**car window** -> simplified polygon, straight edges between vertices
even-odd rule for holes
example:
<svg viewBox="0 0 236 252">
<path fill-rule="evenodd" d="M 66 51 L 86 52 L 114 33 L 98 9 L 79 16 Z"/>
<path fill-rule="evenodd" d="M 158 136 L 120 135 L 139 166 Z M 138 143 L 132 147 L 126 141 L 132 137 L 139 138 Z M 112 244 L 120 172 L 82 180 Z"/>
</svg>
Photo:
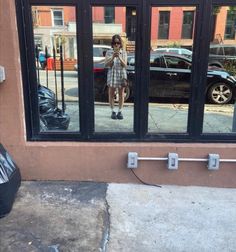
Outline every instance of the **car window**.
<svg viewBox="0 0 236 252">
<path fill-rule="evenodd" d="M 102 57 L 105 57 L 106 53 L 109 49 L 107 48 L 101 48 L 101 51 Z"/>
<path fill-rule="evenodd" d="M 191 63 L 181 58 L 175 57 L 173 57 L 165 56 L 166 63 L 168 68 L 174 68 L 183 69 L 187 69 L 191 68 Z"/>
<path fill-rule="evenodd" d="M 93 56 L 96 57 L 101 57 L 101 55 L 100 48 L 98 48 L 94 47 L 93 50 Z"/>
<path fill-rule="evenodd" d="M 224 55 L 224 51 L 222 47 L 218 47 L 217 50 L 218 48 L 217 53 L 217 55 Z"/>
<path fill-rule="evenodd" d="M 161 62 L 160 57 L 155 57 L 157 58 L 153 58 L 150 63 L 150 66 L 153 67 L 161 67 Z"/>
<path fill-rule="evenodd" d="M 234 56 L 236 54 L 235 47 L 224 47 L 224 54 L 228 56 Z"/>
<path fill-rule="evenodd" d="M 217 54 L 217 48 L 215 46 L 214 48 L 210 48 L 210 54 L 218 55 Z"/>
<path fill-rule="evenodd" d="M 173 57 L 165 56 L 165 60 L 168 68 L 178 68 L 178 63 L 180 59 L 179 58 Z"/>
<path fill-rule="evenodd" d="M 133 57 L 128 57 L 127 60 L 127 64 L 131 66 L 134 66 L 135 64 L 135 58 Z"/>
</svg>

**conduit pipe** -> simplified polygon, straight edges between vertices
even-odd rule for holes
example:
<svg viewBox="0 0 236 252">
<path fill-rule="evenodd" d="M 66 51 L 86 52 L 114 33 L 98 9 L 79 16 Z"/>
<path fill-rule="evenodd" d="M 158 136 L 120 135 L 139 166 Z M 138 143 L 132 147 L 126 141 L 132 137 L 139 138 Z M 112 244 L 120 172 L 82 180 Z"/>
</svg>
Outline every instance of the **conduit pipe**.
<svg viewBox="0 0 236 252">
<path fill-rule="evenodd" d="M 219 154 L 213 154 L 209 153 L 207 158 L 179 158 L 177 153 L 168 153 L 168 157 L 139 157 L 137 152 L 129 152 L 128 155 L 128 159 L 127 168 L 138 168 L 138 161 L 167 161 L 167 168 L 171 170 L 177 170 L 178 168 L 178 162 L 180 161 L 193 162 L 208 162 L 208 166 L 207 166 L 209 170 L 218 170 L 220 162 L 225 162 L 236 163 L 236 159 L 220 159 L 220 158 Z"/>
</svg>

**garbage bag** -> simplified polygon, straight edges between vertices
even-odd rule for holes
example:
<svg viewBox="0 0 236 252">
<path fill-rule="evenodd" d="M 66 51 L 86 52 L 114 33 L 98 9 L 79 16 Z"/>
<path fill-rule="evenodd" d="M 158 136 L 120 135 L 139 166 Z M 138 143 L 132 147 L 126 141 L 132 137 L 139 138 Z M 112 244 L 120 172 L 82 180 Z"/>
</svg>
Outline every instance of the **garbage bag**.
<svg viewBox="0 0 236 252">
<path fill-rule="evenodd" d="M 20 186 L 21 182 L 21 177 L 19 169 L 3 146 L 0 143 L 0 218 L 3 217 L 11 211 L 13 203 L 14 203 L 15 196 Z"/>
<path fill-rule="evenodd" d="M 60 129 L 64 130 L 68 129 L 68 128 L 70 121 L 70 116 L 62 111 L 61 109 L 57 108 L 52 112 L 50 111 L 49 113 L 41 114 L 42 120 L 45 124 L 47 128 L 47 129 L 52 130 L 60 130 Z"/>
<path fill-rule="evenodd" d="M 38 92 L 39 108 L 40 114 L 49 112 L 50 111 L 52 112 L 56 107 L 56 102 L 55 93 L 47 87 L 40 85 L 38 87 Z"/>
<path fill-rule="evenodd" d="M 41 98 L 45 98 L 55 100 L 55 93 L 53 91 L 46 87 L 41 85 L 38 85 L 38 96 Z"/>
<path fill-rule="evenodd" d="M 43 132 L 47 131 L 46 121 L 44 119 L 40 114 L 40 131 Z"/>
</svg>

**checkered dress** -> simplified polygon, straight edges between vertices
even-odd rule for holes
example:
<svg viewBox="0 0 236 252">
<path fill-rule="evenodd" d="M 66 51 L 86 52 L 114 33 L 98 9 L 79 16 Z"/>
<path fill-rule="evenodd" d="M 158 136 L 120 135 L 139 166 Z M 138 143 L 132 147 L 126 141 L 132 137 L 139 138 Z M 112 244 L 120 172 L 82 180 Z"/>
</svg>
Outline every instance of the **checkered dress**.
<svg viewBox="0 0 236 252">
<path fill-rule="evenodd" d="M 124 80 L 127 80 L 127 75 L 126 68 L 122 66 L 120 61 L 118 58 L 114 58 L 113 64 L 111 68 L 110 66 L 108 69 L 107 78 L 107 85 L 110 87 L 118 88 L 122 86 L 124 82 Z M 113 49 L 107 51 L 105 59 L 105 64 L 110 60 L 113 54 Z M 121 57 L 124 61 L 125 62 L 127 62 L 127 52 L 121 49 L 120 51 Z"/>
</svg>

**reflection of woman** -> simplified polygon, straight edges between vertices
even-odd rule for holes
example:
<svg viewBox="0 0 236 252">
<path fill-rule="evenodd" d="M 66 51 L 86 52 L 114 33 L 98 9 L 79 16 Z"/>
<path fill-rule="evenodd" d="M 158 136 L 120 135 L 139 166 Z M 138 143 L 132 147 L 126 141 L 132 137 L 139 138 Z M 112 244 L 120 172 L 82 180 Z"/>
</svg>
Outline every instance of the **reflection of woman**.
<svg viewBox="0 0 236 252">
<path fill-rule="evenodd" d="M 123 50 L 123 48 L 122 41 L 120 36 L 116 34 L 112 38 L 111 44 L 112 48 L 112 49 L 107 51 L 105 59 L 105 66 L 108 67 L 107 80 L 109 100 L 110 106 L 112 111 L 111 118 L 114 119 L 123 119 L 122 110 L 124 102 L 124 92 L 125 86 L 127 82 L 127 74 L 126 70 L 127 60 L 127 54 L 125 50 Z M 119 110 L 117 114 L 115 113 L 114 108 L 114 99 L 115 91 L 118 87 L 119 99 Z"/>
</svg>

